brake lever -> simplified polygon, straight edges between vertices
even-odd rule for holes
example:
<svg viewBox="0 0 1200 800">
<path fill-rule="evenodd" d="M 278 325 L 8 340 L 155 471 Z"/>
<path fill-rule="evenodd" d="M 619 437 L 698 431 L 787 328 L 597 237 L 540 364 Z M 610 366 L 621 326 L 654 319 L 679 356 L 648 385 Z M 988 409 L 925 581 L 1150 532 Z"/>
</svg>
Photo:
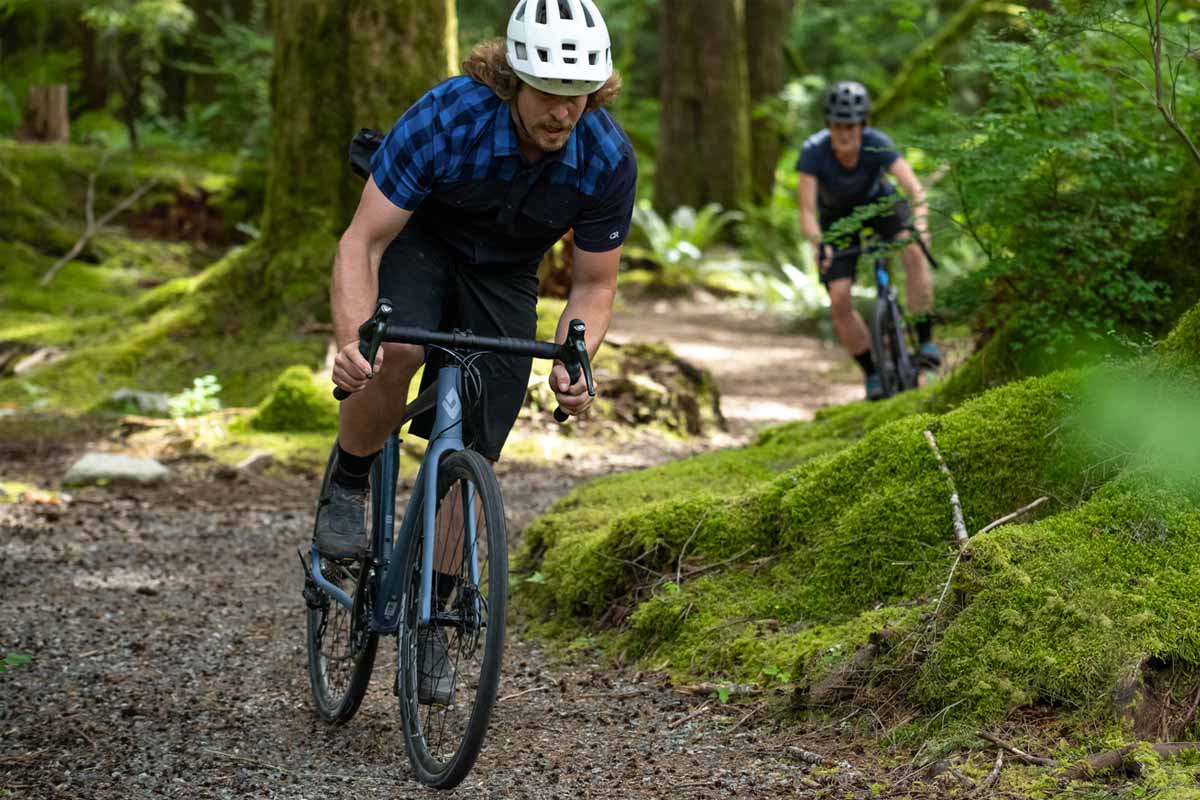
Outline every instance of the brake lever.
<svg viewBox="0 0 1200 800">
<path fill-rule="evenodd" d="M 580 319 L 574 319 L 569 323 L 567 339 L 562 346 L 562 355 L 561 359 L 568 372 L 570 385 L 574 385 L 578 380 L 581 374 L 584 376 L 588 393 L 591 398 L 595 396 L 594 379 L 585 341 L 585 324 Z M 560 406 L 554 410 L 554 419 L 561 424 L 566 422 L 570 416 Z"/>
<path fill-rule="evenodd" d="M 373 374 L 373 368 L 378 350 L 382 343 L 393 308 L 390 300 L 386 298 L 379 298 L 375 312 L 371 318 L 362 323 L 358 329 L 359 339 L 359 350 L 367 362 Z M 333 391 L 334 398 L 341 402 L 353 394 L 336 385 Z"/>
</svg>

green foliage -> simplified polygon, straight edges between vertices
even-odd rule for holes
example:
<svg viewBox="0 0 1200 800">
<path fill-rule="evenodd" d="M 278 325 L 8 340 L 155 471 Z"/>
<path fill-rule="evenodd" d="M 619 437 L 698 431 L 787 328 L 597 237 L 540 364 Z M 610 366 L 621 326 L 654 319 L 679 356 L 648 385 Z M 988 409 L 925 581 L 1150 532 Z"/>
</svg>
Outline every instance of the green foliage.
<svg viewBox="0 0 1200 800">
<path fill-rule="evenodd" d="M 338 415 L 338 404 L 332 397 L 330 384 L 320 382 L 309 368 L 298 365 L 290 367 L 280 374 L 266 399 L 260 404 L 250 424 L 254 429 L 266 431 L 328 431 L 337 429 Z"/>
<path fill-rule="evenodd" d="M 217 29 L 215 34 L 199 34 L 193 38 L 198 58 L 177 65 L 191 74 L 208 77 L 213 82 L 215 97 L 209 102 L 196 102 L 188 105 L 184 119 L 178 121 L 161 117 L 157 126 L 175 140 L 191 141 L 199 146 L 214 147 L 258 157 L 266 154 L 270 129 L 270 114 L 264 112 L 270 107 L 269 87 L 273 41 L 266 29 L 264 4 L 258 2 L 249 21 L 244 23 L 228 15 L 213 15 L 212 20 Z"/>
<path fill-rule="evenodd" d="M 32 657 L 30 654 L 13 651 L 8 651 L 5 655 L 4 659 L 0 661 L 0 675 L 8 670 L 21 667 L 32 661 Z"/>
<path fill-rule="evenodd" d="M 1126 68 L 1127 56 L 1111 38 L 1089 31 L 1065 35 L 1042 14 L 1031 14 L 1021 36 L 980 34 L 975 41 L 977 60 L 952 72 L 951 83 L 989 84 L 992 88 L 979 112 L 967 116 L 941 110 L 936 116 L 947 133 L 933 139 L 930 149 L 948 159 L 954 218 L 987 256 L 987 265 L 959 284 L 948 302 L 972 316 L 974 328 L 989 332 L 1019 313 L 1024 323 L 1011 343 L 1064 357 L 1105 342 L 1111 330 L 1131 332 L 1162 329 L 1167 287 L 1135 270 L 1132 253 L 1161 238 L 1165 229 L 1161 213 L 1167 200 L 1162 178 L 1182 169 L 1182 153 L 1159 123 L 1136 84 L 1113 80 Z"/>
<path fill-rule="evenodd" d="M 738 212 L 724 210 L 720 204 L 711 203 L 698 211 L 684 205 L 675 209 L 668 220 L 663 220 L 647 200 L 637 202 L 633 212 L 632 233 L 623 253 L 630 259 L 650 263 L 656 270 L 652 284 L 660 288 L 679 289 L 703 284 L 705 273 L 712 270 L 706 265 L 704 258 L 705 251 L 713 246 L 724 229 L 741 216 Z"/>
<path fill-rule="evenodd" d="M 219 397 L 222 388 L 216 376 L 209 374 L 194 379 L 192 387 L 168 398 L 168 408 L 172 417 L 179 418 L 199 416 L 220 410 L 221 404 Z"/>
</svg>

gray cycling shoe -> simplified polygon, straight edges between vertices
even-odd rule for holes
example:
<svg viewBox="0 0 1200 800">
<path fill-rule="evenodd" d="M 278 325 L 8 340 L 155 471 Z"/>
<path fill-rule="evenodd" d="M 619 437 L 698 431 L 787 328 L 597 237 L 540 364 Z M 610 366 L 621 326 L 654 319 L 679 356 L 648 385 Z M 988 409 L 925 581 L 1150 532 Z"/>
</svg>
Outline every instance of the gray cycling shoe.
<svg viewBox="0 0 1200 800">
<path fill-rule="evenodd" d="M 333 559 L 356 558 L 366 554 L 368 547 L 365 526 L 365 515 L 367 491 L 348 489 L 331 480 L 319 503 L 315 531 L 315 542 L 318 552 L 324 557 Z"/>
<path fill-rule="evenodd" d="M 418 633 L 418 703 L 425 705 L 449 705 L 453 696 L 453 679 L 445 635 L 440 629 L 423 627 Z"/>
</svg>

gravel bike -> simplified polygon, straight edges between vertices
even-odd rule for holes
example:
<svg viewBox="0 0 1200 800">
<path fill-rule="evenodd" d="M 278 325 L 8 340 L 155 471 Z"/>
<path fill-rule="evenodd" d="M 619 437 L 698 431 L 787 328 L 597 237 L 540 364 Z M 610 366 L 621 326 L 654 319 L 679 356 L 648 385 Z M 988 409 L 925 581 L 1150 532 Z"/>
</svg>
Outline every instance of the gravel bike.
<svg viewBox="0 0 1200 800">
<path fill-rule="evenodd" d="M 380 298 L 374 315 L 359 328 L 360 351 L 371 365 L 382 342 L 407 343 L 437 349 L 447 356 L 435 382 L 411 402 L 401 423 L 432 410 L 436 420 L 409 499 L 397 529 L 395 517 L 399 456 L 399 427 L 389 437 L 371 470 L 366 526 L 371 544 L 369 554 L 358 560 L 323 559 L 314 547 L 301 557 L 305 575 L 308 669 L 316 714 L 325 721 L 344 724 L 356 714 L 368 686 L 380 635 L 397 636 L 397 669 L 393 690 L 398 698 L 405 748 L 418 781 L 434 788 L 452 789 L 467 775 L 481 749 L 498 686 L 504 636 L 507 593 L 507 536 L 501 490 L 489 461 L 470 447 L 467 414 L 484 393 L 474 362 L 492 352 L 562 361 L 573 385 L 583 374 L 589 394 L 595 394 L 582 321 L 572 320 L 565 343 L 475 336 L 467 332 L 441 332 L 390 325 L 391 302 Z M 331 452 L 322 485 L 322 495 L 332 474 L 334 458 Z M 559 408 L 554 418 L 563 423 L 568 416 Z M 343 399 L 349 394 L 338 388 L 334 396 Z"/>
<path fill-rule="evenodd" d="M 889 264 L 892 251 L 897 245 L 908 244 L 907 240 L 891 243 L 873 239 L 866 244 L 837 249 L 830 241 L 823 244 L 835 248 L 834 256 L 874 256 L 873 269 L 876 287 L 876 296 L 869 324 L 872 357 L 881 380 L 884 398 L 891 397 L 900 392 L 915 388 L 919 385 L 921 366 L 916 354 L 917 344 L 915 334 L 906 321 L 891 278 Z M 909 226 L 907 230 L 920 247 L 932 268 L 938 270 L 939 266 L 915 227 Z"/>
</svg>

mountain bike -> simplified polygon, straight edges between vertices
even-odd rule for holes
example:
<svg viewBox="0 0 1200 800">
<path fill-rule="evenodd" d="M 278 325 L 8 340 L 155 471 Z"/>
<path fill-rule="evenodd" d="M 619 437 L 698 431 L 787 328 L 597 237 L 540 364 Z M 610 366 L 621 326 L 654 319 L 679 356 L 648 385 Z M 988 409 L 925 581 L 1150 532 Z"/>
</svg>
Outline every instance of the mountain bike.
<svg viewBox="0 0 1200 800">
<path fill-rule="evenodd" d="M 431 410 L 436 420 L 409 499 L 397 529 L 395 517 L 399 456 L 399 426 L 389 437 L 371 470 L 366 524 L 370 541 L 370 553 L 359 560 L 326 560 L 314 548 L 300 555 L 305 574 L 308 668 L 316 714 L 327 722 L 346 723 L 356 714 L 368 686 L 380 635 L 397 636 L 397 670 L 392 692 L 397 696 L 406 751 L 418 781 L 434 788 L 452 789 L 468 774 L 481 749 L 498 686 L 504 636 L 507 593 L 507 535 L 500 487 L 489 461 L 467 445 L 468 412 L 484 393 L 474 362 L 492 352 L 558 360 L 566 366 L 572 385 L 583 375 L 590 395 L 595 392 L 581 321 L 572 320 L 565 343 L 474 336 L 469 332 L 441 332 L 390 325 L 391 302 L 380 298 L 374 315 L 359 328 L 360 350 L 370 365 L 383 341 L 422 345 L 447 355 L 434 382 L 410 404 L 400 425 Z M 335 464 L 332 452 L 322 482 L 323 495 Z M 559 408 L 554 419 L 564 423 L 568 416 Z M 334 396 L 342 400 L 349 394 L 338 388 Z"/>
<path fill-rule="evenodd" d="M 830 242 L 824 243 L 835 248 L 834 256 L 861 255 L 874 256 L 873 269 L 876 287 L 876 296 L 869 324 L 872 357 L 881 380 L 885 399 L 903 391 L 915 388 L 919 385 L 921 370 L 916 354 L 917 344 L 915 333 L 906 321 L 891 278 L 889 267 L 891 253 L 897 245 L 907 245 L 907 240 L 891 243 L 874 239 L 867 244 L 838 249 Z M 931 267 L 935 269 L 940 267 L 914 226 L 906 228 L 922 250 Z"/>
</svg>

